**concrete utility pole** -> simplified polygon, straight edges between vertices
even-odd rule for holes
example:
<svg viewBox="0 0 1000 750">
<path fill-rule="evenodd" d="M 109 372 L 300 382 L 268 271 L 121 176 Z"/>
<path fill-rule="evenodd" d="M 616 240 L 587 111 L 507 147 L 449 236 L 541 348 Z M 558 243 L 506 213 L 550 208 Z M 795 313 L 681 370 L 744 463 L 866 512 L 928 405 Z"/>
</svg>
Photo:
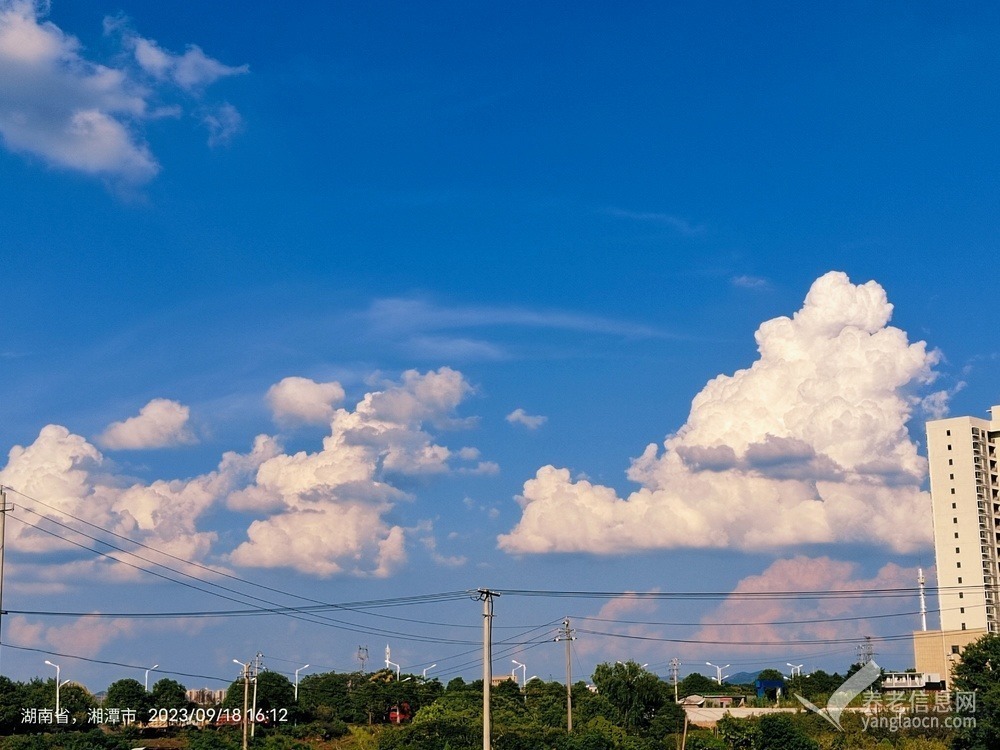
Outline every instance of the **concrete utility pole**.
<svg viewBox="0 0 1000 750">
<path fill-rule="evenodd" d="M 569 617 L 563 621 L 563 626 L 555 641 L 566 641 L 566 679 L 567 701 L 567 733 L 572 733 L 572 694 L 571 643 L 575 638 L 573 634 L 575 632 L 571 629 Z"/>
<path fill-rule="evenodd" d="M 673 658 L 669 661 L 671 681 L 674 688 L 674 695 L 675 703 L 679 703 L 678 692 L 679 670 L 680 662 L 678 658 Z"/>
<path fill-rule="evenodd" d="M 2 644 L 2 617 L 5 613 L 2 600 L 4 571 L 5 528 L 5 518 L 8 511 L 13 510 L 13 506 L 8 506 L 5 489 L 1 484 L 0 487 L 0 644 Z"/>
<path fill-rule="evenodd" d="M 491 707 L 490 703 L 492 682 L 492 630 L 493 608 L 493 598 L 500 594 L 487 589 L 478 589 L 478 600 L 483 601 L 483 739 L 482 750 L 491 750 Z"/>
<path fill-rule="evenodd" d="M 368 646 L 364 645 L 359 645 L 357 654 L 357 658 L 360 664 L 360 672 L 364 673 L 366 663 L 369 658 Z"/>
<path fill-rule="evenodd" d="M 255 727 L 257 720 L 256 716 L 258 676 L 262 668 L 262 663 L 263 655 L 260 651 L 256 653 L 254 661 L 253 690 L 253 698 L 251 719 L 250 728 L 250 735 L 252 739 L 255 735 Z"/>
</svg>

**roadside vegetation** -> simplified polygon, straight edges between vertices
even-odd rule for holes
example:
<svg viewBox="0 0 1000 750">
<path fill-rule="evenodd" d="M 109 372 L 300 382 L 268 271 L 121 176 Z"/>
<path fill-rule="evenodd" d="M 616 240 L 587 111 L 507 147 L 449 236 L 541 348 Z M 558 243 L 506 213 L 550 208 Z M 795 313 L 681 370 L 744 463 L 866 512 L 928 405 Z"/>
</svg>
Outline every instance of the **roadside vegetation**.
<svg viewBox="0 0 1000 750">
<path fill-rule="evenodd" d="M 954 690 L 977 695 L 974 707 L 942 713 L 939 703 L 932 714 L 940 726 L 908 726 L 906 719 L 926 716 L 931 709 L 897 705 L 891 716 L 899 721 L 874 724 L 867 713 L 846 711 L 839 717 L 843 732 L 818 714 L 804 710 L 793 695 L 797 693 L 821 708 L 857 664 L 843 676 L 819 672 L 786 680 L 775 670 L 764 671 L 759 678 L 783 684 L 758 698 L 751 685 L 720 685 L 698 673 L 678 682 L 677 695 L 732 696 L 734 705 L 784 705 L 798 710 L 746 718 L 724 715 L 713 730 L 686 725 L 684 709 L 674 701 L 675 687 L 633 662 L 597 665 L 590 685 L 580 681 L 572 686 L 573 732 L 567 732 L 566 685 L 534 678 L 522 687 L 512 680 L 504 681 L 491 690 L 493 750 L 659 750 L 685 747 L 690 750 L 994 750 L 1000 747 L 1000 669 L 1000 637 L 988 636 L 968 647 L 954 676 Z M 454 679 L 446 684 L 384 670 L 373 673 L 325 673 L 306 676 L 299 684 L 297 702 L 292 682 L 276 672 L 261 672 L 257 686 L 258 723 L 248 745 L 256 750 L 480 750 L 482 746 L 482 683 Z M 137 747 L 185 750 L 240 750 L 242 743 L 243 681 L 230 685 L 225 702 L 210 709 L 224 721 L 193 728 L 178 718 L 198 709 L 186 700 L 184 687 L 173 680 L 159 680 L 149 692 L 136 680 L 122 680 L 110 685 L 102 704 L 79 685 L 62 685 L 59 704 L 65 711 L 64 723 L 56 724 L 38 708 L 54 706 L 55 680 L 33 680 L 23 684 L 0 677 L 0 750 L 130 750 Z M 955 719 L 976 719 L 956 730 Z"/>
</svg>

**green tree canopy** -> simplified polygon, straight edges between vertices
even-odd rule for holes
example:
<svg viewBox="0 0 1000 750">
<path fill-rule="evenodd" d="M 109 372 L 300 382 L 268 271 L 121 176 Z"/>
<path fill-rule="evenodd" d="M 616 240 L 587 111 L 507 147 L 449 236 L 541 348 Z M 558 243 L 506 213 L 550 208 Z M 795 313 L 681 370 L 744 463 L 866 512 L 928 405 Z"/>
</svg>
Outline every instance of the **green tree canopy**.
<svg viewBox="0 0 1000 750">
<path fill-rule="evenodd" d="M 952 745 L 955 750 L 993 750 L 1000 746 L 1000 635 L 987 634 L 965 648 L 961 655 L 963 660 L 953 669 L 953 689 L 960 693 L 975 693 L 975 705 L 959 712 L 965 715 L 975 716 L 975 726 L 957 730 Z"/>
<path fill-rule="evenodd" d="M 108 688 L 103 707 L 134 711 L 135 718 L 139 721 L 145 723 L 148 718 L 148 709 L 154 705 L 143 684 L 134 679 L 126 678 L 112 683 Z"/>
<path fill-rule="evenodd" d="M 613 665 L 606 663 L 598 664 L 592 677 L 599 693 L 607 700 L 614 710 L 612 721 L 630 732 L 636 732 L 649 726 L 657 712 L 667 701 L 667 686 L 655 675 L 647 671 L 634 661 L 618 662 Z"/>
<path fill-rule="evenodd" d="M 159 709 L 180 709 L 188 707 L 190 703 L 187 698 L 185 686 L 174 680 L 168 678 L 164 678 L 157 681 L 154 685 L 151 692 L 152 706 Z"/>
<path fill-rule="evenodd" d="M 719 692 L 720 687 L 716 681 L 697 672 L 694 672 L 678 682 L 678 694 L 682 698 L 692 695 L 714 694 Z"/>
</svg>

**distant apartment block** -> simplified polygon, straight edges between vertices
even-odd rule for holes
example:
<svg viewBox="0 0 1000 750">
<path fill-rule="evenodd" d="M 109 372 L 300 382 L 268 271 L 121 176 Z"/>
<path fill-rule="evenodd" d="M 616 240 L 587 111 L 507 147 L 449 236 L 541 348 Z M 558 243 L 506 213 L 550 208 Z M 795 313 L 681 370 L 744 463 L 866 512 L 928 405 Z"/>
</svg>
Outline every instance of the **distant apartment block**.
<svg viewBox="0 0 1000 750">
<path fill-rule="evenodd" d="M 203 688 L 199 689 L 191 689 L 186 691 L 186 696 L 188 700 L 200 706 L 212 706 L 221 705 L 225 699 L 227 691 L 226 689 L 218 689 Z"/>
<path fill-rule="evenodd" d="M 990 420 L 973 417 L 957 417 L 927 422 L 927 439 L 941 623 L 941 631 L 965 631 L 1000 632 L 1000 619 L 998 611 L 998 585 L 1000 574 L 1000 478 L 998 474 L 998 449 L 1000 445 L 1000 406 L 993 406 Z"/>
</svg>

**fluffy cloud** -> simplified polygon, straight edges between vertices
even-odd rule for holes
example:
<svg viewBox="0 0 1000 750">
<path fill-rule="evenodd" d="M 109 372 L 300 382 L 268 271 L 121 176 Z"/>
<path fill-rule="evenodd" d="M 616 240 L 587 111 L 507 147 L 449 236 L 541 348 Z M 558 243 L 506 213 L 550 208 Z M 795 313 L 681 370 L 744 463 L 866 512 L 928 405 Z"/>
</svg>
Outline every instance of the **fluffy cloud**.
<svg viewBox="0 0 1000 750">
<path fill-rule="evenodd" d="M 156 176 L 160 167 L 141 135 L 142 124 L 153 118 L 176 115 L 181 111 L 176 104 L 164 106 L 159 102 L 162 86 L 153 71 L 156 63 L 116 68 L 87 59 L 78 40 L 42 17 L 43 4 L 27 0 L 0 0 L 0 134 L 9 150 L 35 155 L 53 166 L 138 184 Z M 245 68 L 230 68 L 207 57 L 193 46 L 182 56 L 172 56 L 156 47 L 164 61 L 160 72 L 187 93 L 223 75 L 245 72 Z M 128 34 L 129 45 L 135 47 L 142 38 Z"/>
<path fill-rule="evenodd" d="M 342 386 L 336 382 L 319 383 L 310 379 L 301 377 L 286 377 L 268 390 L 267 399 L 275 419 L 279 422 L 329 423 L 334 414 L 334 406 L 342 402 L 345 396 Z"/>
<path fill-rule="evenodd" d="M 886 600 L 869 596 L 839 596 L 835 598 L 783 597 L 768 598 L 759 594 L 795 591 L 824 591 L 867 592 L 887 589 L 914 588 L 918 571 L 888 563 L 870 578 L 859 575 L 857 563 L 834 560 L 827 557 L 813 558 L 799 556 L 794 558 L 777 560 L 761 573 L 743 578 L 723 603 L 702 618 L 704 623 L 691 638 L 696 641 L 715 642 L 782 643 L 783 652 L 812 653 L 818 647 L 808 641 L 862 641 L 865 636 L 883 632 L 887 627 L 891 633 L 914 630 L 919 624 L 915 615 L 886 620 L 885 616 L 895 611 L 911 612 L 916 609 L 914 601 L 898 600 L 898 605 L 886 610 Z M 760 648 L 755 646 L 733 646 L 727 652 L 736 657 L 759 653 Z"/>
<path fill-rule="evenodd" d="M 83 438 L 58 425 L 49 425 L 42 429 L 37 439 L 29 446 L 11 448 L 7 465 L 0 472 L 0 482 L 27 497 L 20 505 L 72 525 L 74 517 L 136 540 L 186 560 L 201 560 L 207 555 L 216 538 L 213 532 L 199 530 L 198 521 L 210 507 L 250 480 L 260 464 L 278 453 L 278 447 L 269 437 L 259 436 L 249 454 L 225 453 L 215 471 L 186 480 L 158 480 L 148 485 L 129 481 L 110 472 L 99 450 Z M 67 544 L 26 524 L 13 524 L 8 530 L 11 540 L 20 551 L 40 553 L 70 549 Z M 143 556 L 177 567 L 177 561 L 159 557 L 147 550 Z M 37 523 L 37 517 L 23 510 L 25 522 Z"/>
<path fill-rule="evenodd" d="M 454 415 L 457 407 L 472 389 L 460 373 L 443 367 L 430 373 L 405 372 L 400 380 L 366 394 L 352 409 L 335 409 L 330 420 L 331 431 L 316 452 L 285 453 L 275 439 L 261 434 L 248 454 L 225 453 L 214 471 L 188 479 L 138 481 L 116 474 L 97 447 L 60 425 L 45 426 L 31 445 L 11 448 L 7 465 L 0 472 L 0 483 L 23 495 L 20 505 L 24 521 L 37 522 L 27 511 L 29 507 L 72 526 L 78 518 L 183 560 L 202 562 L 226 556 L 235 565 L 254 567 L 286 567 L 322 577 L 342 573 L 381 577 L 394 573 L 407 559 L 407 530 L 386 520 L 396 505 L 410 496 L 395 485 L 399 479 L 453 471 L 496 471 L 495 463 L 482 461 L 478 450 L 467 446 L 455 452 L 435 442 L 427 426 L 454 427 L 466 424 Z M 186 411 L 165 430 L 152 401 L 139 416 L 116 425 L 102 436 L 104 444 L 122 446 L 161 444 L 164 435 L 176 436 L 186 420 Z M 85 558 L 55 560 L 32 575 L 43 584 L 100 573 L 102 581 L 135 580 L 139 571 L 110 561 Z M 218 548 L 218 534 L 206 527 L 208 512 L 222 507 L 256 516 L 247 526 L 246 539 L 229 553 Z M 68 551 L 67 543 L 27 524 L 11 524 L 7 534 L 20 552 L 41 554 Z M 308 381 L 300 391 L 286 381 L 278 393 L 322 393 L 323 399 L 292 400 L 301 416 L 304 406 L 329 408 L 329 400 L 342 398 L 342 391 Z M 150 549 L 141 551 L 143 557 L 175 567 L 184 564 Z M 140 568 L 148 563 L 115 553 Z M 176 408 L 161 413 L 177 415 Z"/>
<path fill-rule="evenodd" d="M 396 503 L 407 496 L 391 483 L 395 475 L 424 475 L 450 471 L 451 450 L 434 442 L 424 425 L 453 426 L 460 423 L 453 411 L 472 389 L 459 372 L 446 368 L 426 373 L 406 371 L 400 381 L 365 395 L 353 410 L 338 408 L 331 418 L 331 434 L 324 439 L 322 449 L 314 453 L 280 454 L 261 464 L 254 484 L 229 496 L 230 508 L 266 514 L 248 527 L 248 539 L 232 552 L 231 561 L 241 566 L 288 567 L 323 577 L 345 572 L 377 576 L 387 576 L 406 560 L 406 531 L 384 520 Z M 466 460 L 480 455 L 473 449 L 461 449 L 454 457 Z"/>
<path fill-rule="evenodd" d="M 161 448 L 181 444 L 190 444 L 198 441 L 188 427 L 190 412 L 188 407 L 169 399 L 154 399 L 142 407 L 138 415 L 110 425 L 96 439 L 99 445 L 112 450 L 128 449 L 132 450 Z"/>
<path fill-rule="evenodd" d="M 517 408 L 506 416 L 506 421 L 511 424 L 519 424 L 530 430 L 534 430 L 540 427 L 547 421 L 547 417 L 539 415 L 536 416 L 527 414 L 523 408 Z"/>
<path fill-rule="evenodd" d="M 545 465 L 524 486 L 521 520 L 510 533 L 499 537 L 500 547 L 515 554 L 569 551 L 612 553 L 643 548 L 720 547 L 754 550 L 812 543 L 869 542 L 908 552 L 931 543 L 929 497 L 919 489 L 927 469 L 906 429 L 913 401 L 907 391 L 932 381 L 938 356 L 922 342 L 909 344 L 905 332 L 888 325 L 892 310 L 883 289 L 874 282 L 854 286 L 844 273 L 832 272 L 815 281 L 798 313 L 764 322 L 755 334 L 760 356 L 749 368 L 711 380 L 694 399 L 687 422 L 665 441 L 662 453 L 654 443 L 633 461 L 627 476 L 642 486 L 623 500 L 610 488 L 572 479 L 568 470 Z"/>
</svg>

